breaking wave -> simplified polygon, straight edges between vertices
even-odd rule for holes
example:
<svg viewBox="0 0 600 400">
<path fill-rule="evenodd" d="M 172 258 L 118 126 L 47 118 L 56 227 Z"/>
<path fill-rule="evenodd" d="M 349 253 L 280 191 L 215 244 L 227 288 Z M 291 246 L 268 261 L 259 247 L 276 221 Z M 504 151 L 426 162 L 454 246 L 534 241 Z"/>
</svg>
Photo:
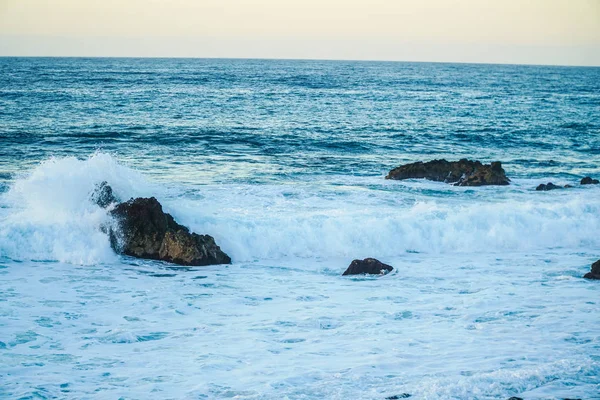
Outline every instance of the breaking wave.
<svg viewBox="0 0 600 400">
<path fill-rule="evenodd" d="M 111 250 L 107 236 L 98 228 L 108 220 L 107 212 L 88 201 L 97 182 L 108 181 L 117 195 L 124 199 L 140 196 L 156 196 L 177 220 L 197 232 L 213 235 L 224 250 L 237 262 L 265 259 L 349 257 L 394 257 L 406 252 L 438 253 L 530 251 L 557 248 L 600 247 L 600 199 L 587 190 L 573 190 L 555 195 L 563 196 L 560 201 L 537 192 L 499 188 L 487 191 L 487 198 L 465 196 L 460 200 L 412 193 L 407 186 L 393 181 L 384 186 L 367 187 L 358 185 L 339 193 L 313 185 L 208 185 L 167 191 L 164 186 L 149 182 L 141 173 L 120 163 L 109 154 L 97 153 L 83 160 L 72 157 L 49 159 L 13 182 L 8 191 L 0 196 L 0 256 L 18 260 L 52 260 L 78 264 L 113 262 L 117 256 Z M 509 190 L 508 195 L 495 200 L 494 193 Z M 444 185 L 416 181 L 415 185 Z"/>
</svg>

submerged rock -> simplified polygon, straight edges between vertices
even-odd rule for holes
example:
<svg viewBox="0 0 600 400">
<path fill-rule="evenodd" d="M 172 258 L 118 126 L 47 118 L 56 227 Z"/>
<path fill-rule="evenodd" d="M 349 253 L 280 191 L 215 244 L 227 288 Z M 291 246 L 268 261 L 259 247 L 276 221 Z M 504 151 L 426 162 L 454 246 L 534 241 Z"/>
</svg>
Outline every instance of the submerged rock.
<svg viewBox="0 0 600 400">
<path fill-rule="evenodd" d="M 412 397 L 412 395 L 407 393 L 403 393 L 399 395 L 389 396 L 391 397 L 386 397 L 386 400 L 397 400 L 401 399 L 408 398 Z"/>
<path fill-rule="evenodd" d="M 536 187 L 536 191 L 547 191 L 557 189 L 561 189 L 571 187 L 570 185 L 563 186 L 559 186 L 552 183 L 553 182 L 549 182 L 546 184 L 541 184 Z"/>
<path fill-rule="evenodd" d="M 586 273 L 583 278 L 595 280 L 600 280 L 600 260 L 597 260 L 599 261 L 594 262 L 591 267 L 591 272 Z"/>
<path fill-rule="evenodd" d="M 163 212 L 162 207 L 155 197 L 149 198 L 136 198 L 117 205 L 109 212 L 116 220 L 116 227 L 110 229 L 111 245 L 117 252 L 140 258 L 161 260 L 181 265 L 196 266 L 231 263 L 230 257 L 222 251 L 211 236 L 192 233 L 185 227 L 177 223 L 170 214 Z"/>
<path fill-rule="evenodd" d="M 483 164 L 479 161 L 474 161 L 463 159 L 456 162 L 450 162 L 444 159 L 425 162 L 417 162 L 403 165 L 391 170 L 386 177 L 386 179 L 402 180 L 405 179 L 419 179 L 424 178 L 430 180 L 448 183 L 453 183 L 457 186 L 508 185 L 510 181 L 506 176 L 505 172 L 500 162 L 493 162 L 488 165 Z"/>
<path fill-rule="evenodd" d="M 379 275 L 383 275 L 393 270 L 392 266 L 382 263 L 376 259 L 372 258 L 367 258 L 363 260 L 353 260 L 351 264 L 343 274 L 343 276 L 347 275 L 370 274 Z"/>
<path fill-rule="evenodd" d="M 114 195 L 112 187 L 105 181 L 95 185 L 95 188 L 90 197 L 91 201 L 99 206 L 106 209 L 109 205 L 120 202 L 120 199 Z"/>
<path fill-rule="evenodd" d="M 600 182 L 598 179 L 591 179 L 593 178 L 589 177 L 590 176 L 582 178 L 582 179 L 580 183 L 581 185 L 592 184 L 599 184 Z"/>
</svg>

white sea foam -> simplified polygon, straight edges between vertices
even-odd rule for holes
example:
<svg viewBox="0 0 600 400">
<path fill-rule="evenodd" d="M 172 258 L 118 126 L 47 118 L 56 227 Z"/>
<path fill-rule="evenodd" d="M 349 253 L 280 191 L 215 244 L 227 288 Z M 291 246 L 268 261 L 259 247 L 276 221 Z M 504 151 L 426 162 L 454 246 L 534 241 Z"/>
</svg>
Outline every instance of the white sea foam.
<svg viewBox="0 0 600 400">
<path fill-rule="evenodd" d="M 271 259 L 349 257 L 394 257 L 406 252 L 439 253 L 530 251 L 553 248 L 600 248 L 600 202 L 595 189 L 565 191 L 552 197 L 517 186 L 513 188 L 485 188 L 476 197 L 470 196 L 461 188 L 453 188 L 440 183 L 418 182 L 406 184 L 383 182 L 378 178 L 338 187 L 323 185 L 209 185 L 168 190 L 150 182 L 136 171 L 120 164 L 108 154 L 98 153 L 85 160 L 70 157 L 43 162 L 29 174 L 17 180 L 1 200 L 5 208 L 0 233 L 0 254 L 19 260 L 43 259 L 85 264 L 112 261 L 115 257 L 100 226 L 107 218 L 106 212 L 88 201 L 96 183 L 107 180 L 120 198 L 155 195 L 177 219 L 197 232 L 211 234 L 235 262 Z M 420 186 L 442 189 L 437 196 L 424 195 L 410 190 Z M 500 196 L 495 195 L 500 190 L 506 191 Z M 462 190 L 462 196 L 452 196 Z"/>
<path fill-rule="evenodd" d="M 457 254 L 441 255 L 409 254 L 388 260 L 397 272 L 378 279 L 340 277 L 348 260 L 263 262 L 174 270 L 149 262 L 76 267 L 65 263 L 0 263 L 0 282 L 3 288 L 0 315 L 7 322 L 0 336 L 0 372 L 7 397 L 145 398 L 332 399 L 382 400 L 389 396 L 408 393 L 415 399 L 506 399 L 515 394 L 527 399 L 592 398 L 597 393 L 598 355 L 597 284 L 580 279 L 587 258 L 563 251 L 522 255 Z M 580 277 L 569 281 L 554 279 L 567 273 Z"/>
<path fill-rule="evenodd" d="M 143 177 L 134 171 L 119 164 L 108 154 L 97 153 L 85 160 L 80 160 L 74 157 L 53 158 L 41 163 L 37 168 L 14 182 L 9 191 L 2 195 L 0 201 L 4 209 L 1 217 L 0 234 L 0 255 L 19 260 L 39 259 L 44 260 L 55 260 L 78 264 L 89 264 L 114 261 L 116 256 L 110 248 L 107 236 L 100 229 L 101 224 L 107 221 L 107 213 L 90 202 L 90 196 L 96 184 L 105 180 L 110 182 L 116 192 L 125 199 L 137 193 L 146 194 L 149 187 L 145 185 Z"/>
<path fill-rule="evenodd" d="M 409 251 L 434 253 L 523 251 L 550 248 L 600 247 L 600 238 L 595 234 L 600 228 L 600 203 L 578 195 L 562 203 L 546 203 L 517 198 L 490 204 L 465 203 L 456 205 L 434 201 L 419 201 L 408 207 L 381 205 L 374 208 L 347 203 L 342 199 L 335 201 L 321 200 L 321 210 L 291 201 L 276 211 L 255 205 L 267 201 L 267 197 L 239 200 L 233 198 L 223 199 L 213 204 L 210 200 L 197 207 L 207 214 L 197 215 L 192 208 L 175 211 L 198 230 L 214 233 L 237 260 L 291 257 L 366 256 L 370 255 L 393 256 Z"/>
</svg>

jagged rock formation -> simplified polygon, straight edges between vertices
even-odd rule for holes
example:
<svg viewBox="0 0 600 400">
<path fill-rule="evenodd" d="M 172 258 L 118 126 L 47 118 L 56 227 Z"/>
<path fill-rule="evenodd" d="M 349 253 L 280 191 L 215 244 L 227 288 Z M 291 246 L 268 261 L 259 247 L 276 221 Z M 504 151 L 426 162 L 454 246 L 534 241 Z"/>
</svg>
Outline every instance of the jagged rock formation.
<svg viewBox="0 0 600 400">
<path fill-rule="evenodd" d="M 391 170 L 386 177 L 386 179 L 402 180 L 405 179 L 418 179 L 423 178 L 431 180 L 455 184 L 457 186 L 508 185 L 510 181 L 506 176 L 505 172 L 500 162 L 493 162 L 488 165 L 483 164 L 479 161 L 474 161 L 463 159 L 456 162 L 450 162 L 444 159 L 425 162 L 417 162 L 403 165 Z"/>
<path fill-rule="evenodd" d="M 117 252 L 140 258 L 161 260 L 182 265 L 195 266 L 232 263 L 230 257 L 222 251 L 211 236 L 192 233 L 185 227 L 177 223 L 170 214 L 163 212 L 161 205 L 155 197 L 149 198 L 136 198 L 117 205 L 109 212 L 116 220 L 116 227 L 110 229 L 111 244 Z"/>
<path fill-rule="evenodd" d="M 177 223 L 170 214 L 164 212 L 161 205 L 156 198 L 138 198 L 120 203 L 109 184 L 105 181 L 97 185 L 90 197 L 91 201 L 103 208 L 115 205 L 108 212 L 114 219 L 114 223 L 108 227 L 104 226 L 100 228 L 109 234 L 112 248 L 119 253 L 139 258 L 160 260 L 187 266 L 197 266 L 232 263 L 230 257 L 222 251 L 211 236 L 190 233 L 189 229 Z"/>
</svg>

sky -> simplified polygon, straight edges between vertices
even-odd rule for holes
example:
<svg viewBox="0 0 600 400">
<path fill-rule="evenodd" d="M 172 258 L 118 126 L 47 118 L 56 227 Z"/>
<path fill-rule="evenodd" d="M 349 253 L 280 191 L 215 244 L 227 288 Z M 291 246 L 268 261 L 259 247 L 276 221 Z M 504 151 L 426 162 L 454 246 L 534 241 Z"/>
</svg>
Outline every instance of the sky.
<svg viewBox="0 0 600 400">
<path fill-rule="evenodd" d="M 74 56 L 280 58 L 463 62 L 574 65 L 600 65 L 600 0 L 6 0 L 0 0 L 0 56 Z"/>
</svg>

